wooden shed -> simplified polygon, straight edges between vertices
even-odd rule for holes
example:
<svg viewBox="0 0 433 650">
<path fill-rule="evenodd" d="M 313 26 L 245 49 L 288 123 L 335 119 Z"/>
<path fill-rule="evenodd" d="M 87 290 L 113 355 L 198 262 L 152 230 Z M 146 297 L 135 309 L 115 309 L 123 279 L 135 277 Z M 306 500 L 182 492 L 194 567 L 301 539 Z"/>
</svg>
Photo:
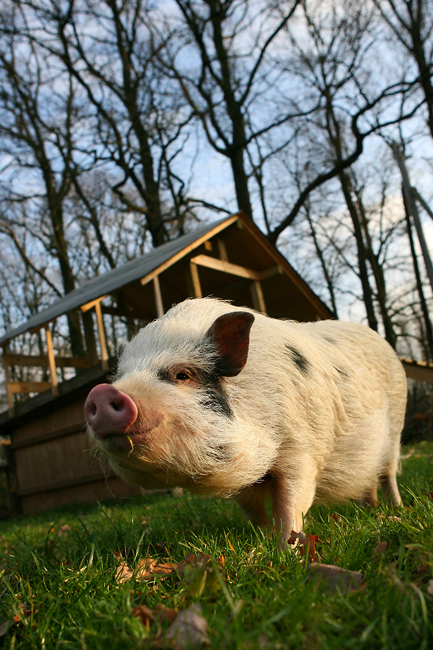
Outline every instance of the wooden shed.
<svg viewBox="0 0 433 650">
<path fill-rule="evenodd" d="M 125 497 L 140 494 L 140 488 L 127 486 L 114 476 L 104 476 L 98 463 L 92 464 L 84 432 L 83 405 L 89 390 L 95 385 L 106 380 L 116 363 L 114 356 L 110 358 L 107 343 L 107 319 L 120 318 L 141 326 L 161 315 L 172 305 L 189 297 L 215 296 L 230 300 L 235 304 L 250 306 L 273 317 L 310 321 L 332 317 L 331 313 L 284 258 L 268 241 L 257 227 L 243 215 L 239 213 L 195 230 L 84 284 L 0 339 L 5 370 L 8 410 L 0 415 L 0 436 L 10 436 L 9 459 L 9 479 L 11 496 L 15 509 L 30 513 L 77 501 L 93 501 L 114 497 Z M 80 313 L 82 332 L 86 345 L 86 354 L 80 357 L 56 353 L 52 340 L 53 325 L 57 319 L 75 310 Z M 43 335 L 45 352 L 36 356 L 12 352 L 9 345 L 27 332 L 39 330 Z M 43 381 L 14 381 L 17 368 L 39 367 Z M 69 369 L 70 378 L 63 381 L 65 368 Z"/>
</svg>

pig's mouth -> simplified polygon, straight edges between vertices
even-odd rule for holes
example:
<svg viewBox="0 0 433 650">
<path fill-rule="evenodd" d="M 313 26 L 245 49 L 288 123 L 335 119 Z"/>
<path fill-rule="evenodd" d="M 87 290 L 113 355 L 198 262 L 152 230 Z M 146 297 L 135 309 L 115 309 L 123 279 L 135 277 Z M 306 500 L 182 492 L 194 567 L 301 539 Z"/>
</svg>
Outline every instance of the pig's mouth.
<svg viewBox="0 0 433 650">
<path fill-rule="evenodd" d="M 141 445 L 144 443 L 146 436 L 144 432 L 138 434 L 130 432 L 132 433 L 111 434 L 104 437 L 103 439 L 99 438 L 99 441 L 105 450 L 111 452 L 132 452 L 137 445 Z"/>
</svg>

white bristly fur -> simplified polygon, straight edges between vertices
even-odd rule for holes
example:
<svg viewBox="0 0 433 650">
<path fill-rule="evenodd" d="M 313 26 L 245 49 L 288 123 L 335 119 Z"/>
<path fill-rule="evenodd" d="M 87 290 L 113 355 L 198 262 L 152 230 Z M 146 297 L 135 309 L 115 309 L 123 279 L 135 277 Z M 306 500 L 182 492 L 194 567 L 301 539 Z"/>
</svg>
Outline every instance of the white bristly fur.
<svg viewBox="0 0 433 650">
<path fill-rule="evenodd" d="M 396 354 L 380 336 L 365 326 L 335 321 L 308 323 L 274 320 L 246 308 L 240 309 L 217 299 L 206 298 L 188 300 L 172 308 L 169 312 L 140 331 L 126 347 L 119 362 L 118 372 L 113 385 L 133 398 L 142 417 L 149 411 L 163 414 L 162 422 L 143 436 L 143 442 L 129 452 L 117 451 L 110 453 L 93 437 L 115 472 L 126 481 L 148 487 L 182 486 L 203 494 L 233 496 L 254 523 L 270 525 L 264 504 L 267 495 L 272 497 L 275 528 L 281 532 L 280 546 L 284 548 L 292 530 L 301 531 L 303 517 L 313 502 L 362 498 L 375 502 L 378 479 L 394 504 L 400 504 L 396 476 L 406 401 L 406 377 Z M 247 364 L 239 375 L 220 379 L 234 417 L 202 405 L 203 389 L 160 380 L 158 371 L 182 364 L 208 371 L 212 370 L 212 349 L 204 341 L 205 334 L 217 317 L 236 310 L 252 312 L 255 317 L 251 330 Z"/>
</svg>

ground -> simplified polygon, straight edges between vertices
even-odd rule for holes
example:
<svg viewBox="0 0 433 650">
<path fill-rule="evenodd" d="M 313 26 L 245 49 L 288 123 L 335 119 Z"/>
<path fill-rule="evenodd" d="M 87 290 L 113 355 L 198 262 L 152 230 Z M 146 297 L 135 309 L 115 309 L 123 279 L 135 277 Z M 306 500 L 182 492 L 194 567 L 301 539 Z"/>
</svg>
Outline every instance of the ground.
<svg viewBox="0 0 433 650">
<path fill-rule="evenodd" d="M 211 647 L 216 649 L 355 648 L 427 649 L 433 645 L 433 442 L 403 448 L 402 472 L 399 480 L 404 507 L 393 510 L 381 501 L 377 509 L 362 509 L 356 503 L 312 508 L 305 522 L 305 535 L 296 550 L 278 554 L 276 540 L 249 525 L 233 502 L 167 494 L 93 506 L 75 506 L 33 517 L 20 517 L 0 523 L 1 583 L 0 637 L 5 648 L 61 648 L 98 649 Z M 315 574 L 327 563 L 355 573 L 334 573 L 326 582 Z"/>
</svg>

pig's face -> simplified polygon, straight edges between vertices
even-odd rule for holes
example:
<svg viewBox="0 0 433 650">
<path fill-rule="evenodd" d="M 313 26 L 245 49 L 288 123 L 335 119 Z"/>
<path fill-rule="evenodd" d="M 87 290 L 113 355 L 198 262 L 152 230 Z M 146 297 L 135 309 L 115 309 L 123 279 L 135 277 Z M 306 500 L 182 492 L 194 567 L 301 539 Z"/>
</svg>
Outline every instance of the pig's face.
<svg viewBox="0 0 433 650">
<path fill-rule="evenodd" d="M 96 386 L 90 393 L 85 404 L 85 411 L 91 437 L 116 473 L 127 481 L 147 487 L 184 486 L 200 492 L 227 493 L 235 491 L 243 486 L 235 484 L 236 466 L 245 463 L 245 437 L 239 424 L 235 422 L 227 378 L 237 376 L 245 366 L 248 354 L 249 334 L 254 318 L 250 312 L 236 311 L 217 317 L 207 330 L 193 322 L 181 322 L 175 317 L 168 315 L 144 328 L 126 347 L 119 362 L 118 372 L 113 383 Z M 238 478 L 243 484 L 242 471 L 237 471 Z"/>
</svg>

